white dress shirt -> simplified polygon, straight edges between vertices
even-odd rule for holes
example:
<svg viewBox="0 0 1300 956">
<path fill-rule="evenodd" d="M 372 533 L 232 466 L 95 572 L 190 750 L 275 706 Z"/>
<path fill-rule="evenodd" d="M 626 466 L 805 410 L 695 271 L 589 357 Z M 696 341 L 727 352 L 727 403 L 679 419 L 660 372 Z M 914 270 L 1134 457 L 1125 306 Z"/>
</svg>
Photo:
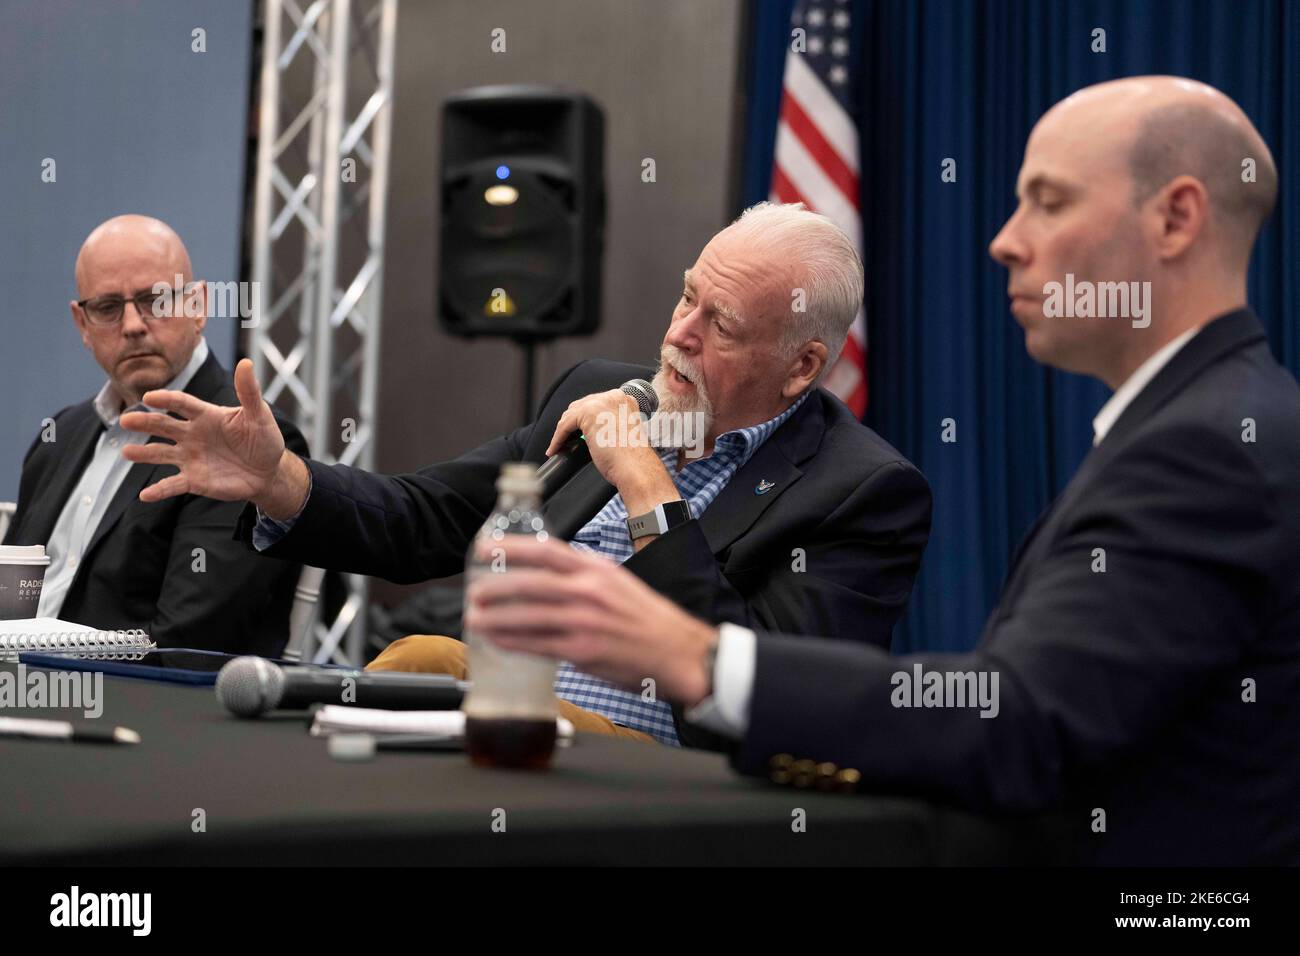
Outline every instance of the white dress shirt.
<svg viewBox="0 0 1300 956">
<path fill-rule="evenodd" d="M 752 630 L 724 622 L 719 627 L 719 639 L 714 663 L 713 694 L 685 712 L 685 719 L 720 734 L 739 739 L 747 730 L 755 667 L 756 635 Z"/>
<path fill-rule="evenodd" d="M 1200 326 L 1188 330 L 1166 344 L 1144 361 L 1112 395 L 1093 420 L 1094 435 L 1093 446 L 1099 445 L 1124 411 L 1166 364 L 1200 331 Z"/>
<path fill-rule="evenodd" d="M 50 561 L 40 595 L 37 616 L 57 618 L 85 551 L 116 492 L 134 463 L 122 457 L 121 450 L 125 444 L 145 444 L 150 436 L 122 429 L 119 424 L 122 402 L 111 382 L 106 382 L 92 402 L 106 429 L 98 438 L 94 453 L 76 486 L 64 505 L 46 545 L 46 551 Z M 163 388 L 183 391 L 208 357 L 209 348 L 201 337 L 189 361 L 177 376 Z M 156 410 L 137 403 L 131 410 Z"/>
<path fill-rule="evenodd" d="M 720 636 L 714 665 L 713 694 L 685 713 L 687 720 L 733 739 L 740 739 L 747 732 L 756 662 L 756 634 L 751 630 L 728 623 L 720 626 Z M 1101 442 L 1123 412 L 1159 372 L 1199 331 L 1199 327 L 1186 331 L 1154 353 L 1116 390 L 1094 419 L 1094 446 Z"/>
</svg>

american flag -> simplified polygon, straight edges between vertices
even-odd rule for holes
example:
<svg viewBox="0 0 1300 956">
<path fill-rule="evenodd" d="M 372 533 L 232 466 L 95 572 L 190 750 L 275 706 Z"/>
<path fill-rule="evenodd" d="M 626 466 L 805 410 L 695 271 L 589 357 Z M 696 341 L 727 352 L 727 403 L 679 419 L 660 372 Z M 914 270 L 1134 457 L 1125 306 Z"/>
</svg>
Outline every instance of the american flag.
<svg viewBox="0 0 1300 956">
<path fill-rule="evenodd" d="M 773 201 L 785 203 L 800 202 L 829 218 L 852 238 L 861 255 L 862 239 L 859 199 L 859 150 L 849 71 L 851 19 L 848 0 L 797 0 L 793 13 L 783 78 L 783 87 L 770 194 Z M 864 312 L 859 309 L 840 357 L 822 383 L 861 418 L 867 406 L 866 339 Z"/>
</svg>

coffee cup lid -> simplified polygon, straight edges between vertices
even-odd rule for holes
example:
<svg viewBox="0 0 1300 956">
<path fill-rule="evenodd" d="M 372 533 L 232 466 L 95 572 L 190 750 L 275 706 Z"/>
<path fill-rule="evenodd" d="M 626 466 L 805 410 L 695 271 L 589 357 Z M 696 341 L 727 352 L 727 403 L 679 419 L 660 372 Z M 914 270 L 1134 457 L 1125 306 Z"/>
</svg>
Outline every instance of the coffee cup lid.
<svg viewBox="0 0 1300 956">
<path fill-rule="evenodd" d="M 50 562 L 43 545 L 21 546 L 8 545 L 8 546 L 0 545 L 0 564 L 16 565 L 36 565 L 47 566 Z"/>
</svg>

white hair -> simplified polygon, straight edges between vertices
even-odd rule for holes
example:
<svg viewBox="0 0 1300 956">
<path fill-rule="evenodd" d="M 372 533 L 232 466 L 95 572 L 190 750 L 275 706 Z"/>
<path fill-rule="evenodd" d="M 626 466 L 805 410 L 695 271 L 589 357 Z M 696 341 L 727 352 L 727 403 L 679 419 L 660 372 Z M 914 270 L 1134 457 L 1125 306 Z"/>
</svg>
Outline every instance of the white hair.
<svg viewBox="0 0 1300 956">
<path fill-rule="evenodd" d="M 793 263 L 799 285 L 789 291 L 791 320 L 783 329 L 779 348 L 792 356 L 806 341 L 821 341 L 829 351 L 818 381 L 833 366 L 841 351 L 853 321 L 861 306 L 864 292 L 864 272 L 862 262 L 851 238 L 827 217 L 808 210 L 803 203 L 779 204 L 760 202 L 744 211 L 728 228 L 733 234 L 767 248 L 778 249 L 782 260 Z"/>
</svg>

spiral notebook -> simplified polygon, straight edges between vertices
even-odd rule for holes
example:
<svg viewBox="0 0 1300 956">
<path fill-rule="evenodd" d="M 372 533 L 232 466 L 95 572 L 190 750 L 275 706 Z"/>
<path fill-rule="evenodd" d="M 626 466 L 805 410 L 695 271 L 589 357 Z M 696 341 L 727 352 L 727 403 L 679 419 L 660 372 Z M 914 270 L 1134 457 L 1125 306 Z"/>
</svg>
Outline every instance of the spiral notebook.
<svg viewBox="0 0 1300 956">
<path fill-rule="evenodd" d="M 20 653 L 36 653 L 97 660 L 138 660 L 156 647 L 144 630 L 104 630 L 51 618 L 37 618 L 0 621 L 0 661 L 15 661 Z"/>
</svg>

